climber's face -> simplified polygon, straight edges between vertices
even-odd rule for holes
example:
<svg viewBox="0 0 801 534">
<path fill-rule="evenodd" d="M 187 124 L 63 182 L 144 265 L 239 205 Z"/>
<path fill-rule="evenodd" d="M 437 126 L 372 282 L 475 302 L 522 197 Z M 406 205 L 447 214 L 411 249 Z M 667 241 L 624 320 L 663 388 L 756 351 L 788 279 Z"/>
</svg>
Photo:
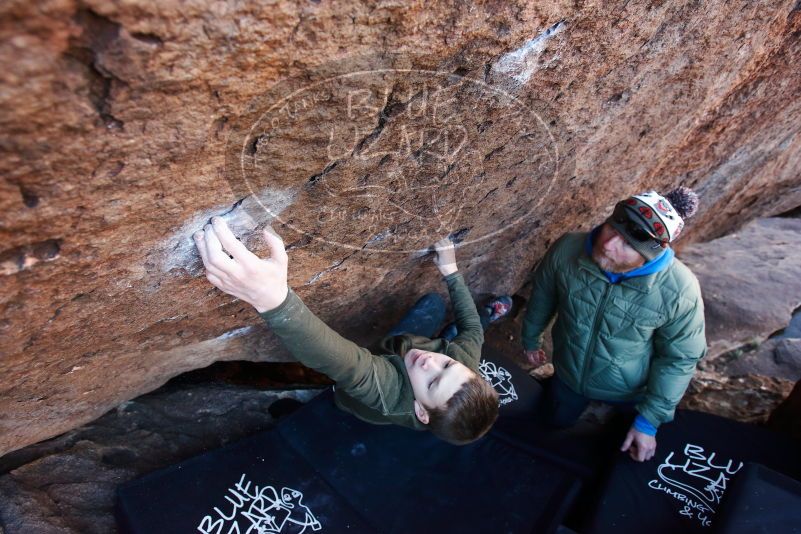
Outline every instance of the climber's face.
<svg viewBox="0 0 801 534">
<path fill-rule="evenodd" d="M 452 396 L 470 379 L 475 376 L 474 372 L 464 365 L 444 354 L 414 349 L 410 349 L 403 358 L 413 390 L 416 401 L 416 411 L 418 417 L 423 423 L 427 423 L 427 414 L 421 417 L 420 410 L 426 411 L 427 408 L 443 407 Z"/>
<path fill-rule="evenodd" d="M 643 265 L 646 262 L 642 255 L 629 245 L 620 233 L 607 223 L 604 223 L 597 235 L 593 244 L 592 257 L 596 264 L 604 270 L 609 272 L 620 273 L 634 269 Z"/>
</svg>

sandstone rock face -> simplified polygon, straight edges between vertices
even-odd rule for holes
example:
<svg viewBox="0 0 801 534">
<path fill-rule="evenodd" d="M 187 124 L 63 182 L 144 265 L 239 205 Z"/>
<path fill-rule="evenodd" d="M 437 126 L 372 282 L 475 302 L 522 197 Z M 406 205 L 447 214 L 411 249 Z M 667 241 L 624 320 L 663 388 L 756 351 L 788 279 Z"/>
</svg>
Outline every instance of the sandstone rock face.
<svg viewBox="0 0 801 534">
<path fill-rule="evenodd" d="M 731 351 L 732 358 L 722 358 L 712 364 L 715 369 L 729 376 L 740 376 L 748 374 L 756 374 L 794 381 L 801 380 L 801 339 L 770 339 L 750 351 Z"/>
<path fill-rule="evenodd" d="M 786 380 L 754 374 L 736 377 L 727 377 L 714 373 L 699 371 L 694 377 L 679 407 L 701 411 L 749 423 L 763 423 L 767 421 L 772 411 L 784 401 L 793 389 L 793 382 Z"/>
<path fill-rule="evenodd" d="M 705 243 L 692 245 L 682 250 L 681 258 L 699 279 L 703 293 L 709 351 L 706 361 L 710 362 L 723 353 L 749 343 L 756 344 L 789 326 L 795 308 L 801 307 L 801 218 L 768 218 L 754 221 L 734 234 Z"/>
<path fill-rule="evenodd" d="M 442 287 L 419 250 L 441 234 L 455 233 L 462 242 L 462 267 L 475 292 L 514 293 L 548 245 L 565 230 L 586 229 L 602 220 L 618 198 L 648 188 L 694 187 L 703 195 L 702 209 L 682 240 L 690 242 L 719 236 L 757 215 L 778 213 L 801 205 L 798 172 L 801 155 L 801 12 L 796 0 L 687 3 L 614 2 L 599 4 L 509 2 L 422 5 L 387 2 L 128 2 L 54 0 L 46 3 L 10 1 L 0 6 L 0 124 L 5 135 L 0 147 L 0 455 L 72 428 L 186 370 L 224 359 L 279 360 L 285 357 L 249 307 L 209 286 L 188 236 L 212 215 L 224 213 L 243 241 L 262 254 L 259 230 L 271 222 L 290 247 L 290 283 L 318 314 L 358 341 L 373 339 L 424 291 Z"/>
<path fill-rule="evenodd" d="M 694 378 L 682 403 L 682 407 L 705 411 L 748 422 L 766 422 L 771 412 L 790 392 L 795 382 L 801 378 L 801 341 L 797 327 L 798 313 L 793 318 L 793 312 L 801 303 L 801 218 L 768 218 L 753 221 L 735 233 L 725 237 L 685 247 L 681 257 L 699 279 L 703 293 L 709 351 L 707 357 L 699 363 L 699 371 Z"/>
</svg>

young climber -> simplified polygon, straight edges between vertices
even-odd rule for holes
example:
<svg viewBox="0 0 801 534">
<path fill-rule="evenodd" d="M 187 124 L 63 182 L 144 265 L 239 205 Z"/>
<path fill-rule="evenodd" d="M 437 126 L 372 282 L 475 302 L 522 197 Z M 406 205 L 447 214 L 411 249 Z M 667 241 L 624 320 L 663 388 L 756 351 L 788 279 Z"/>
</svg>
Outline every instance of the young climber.
<svg viewBox="0 0 801 534">
<path fill-rule="evenodd" d="M 337 334 L 309 310 L 287 283 L 288 258 L 281 238 L 268 229 L 263 232 L 271 253 L 269 259 L 262 259 L 250 252 L 233 234 L 221 218 L 216 218 L 193 236 L 207 272 L 207 278 L 215 287 L 252 305 L 299 362 L 325 374 L 335 381 L 335 402 L 342 409 L 370 423 L 381 424 L 393 423 L 418 430 L 429 430 L 442 439 L 453 444 L 466 444 L 483 436 L 496 420 L 498 411 L 498 394 L 477 372 L 484 337 L 478 312 L 456 263 L 454 245 L 445 239 L 435 245 L 437 266 L 448 286 L 459 333 L 452 341 L 428 338 L 413 323 L 402 329 L 397 328 L 381 341 L 383 354 L 376 355 Z"/>
</svg>

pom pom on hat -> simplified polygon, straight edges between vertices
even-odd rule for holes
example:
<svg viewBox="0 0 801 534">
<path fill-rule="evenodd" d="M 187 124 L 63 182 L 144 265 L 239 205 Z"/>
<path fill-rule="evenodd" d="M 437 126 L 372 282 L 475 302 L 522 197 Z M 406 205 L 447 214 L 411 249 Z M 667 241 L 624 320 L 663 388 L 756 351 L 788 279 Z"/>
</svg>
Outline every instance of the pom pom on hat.
<svg viewBox="0 0 801 534">
<path fill-rule="evenodd" d="M 680 186 L 664 196 L 670 203 L 682 219 L 685 219 L 693 216 L 698 210 L 699 199 L 697 194 L 691 189 L 684 186 Z"/>
</svg>

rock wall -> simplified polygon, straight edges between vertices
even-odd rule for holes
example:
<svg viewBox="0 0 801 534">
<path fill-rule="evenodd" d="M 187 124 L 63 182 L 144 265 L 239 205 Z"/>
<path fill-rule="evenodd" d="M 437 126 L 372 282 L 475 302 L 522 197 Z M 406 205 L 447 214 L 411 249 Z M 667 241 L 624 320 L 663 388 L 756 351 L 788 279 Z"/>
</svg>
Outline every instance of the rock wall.
<svg viewBox="0 0 801 534">
<path fill-rule="evenodd" d="M 694 244 L 683 249 L 681 259 L 695 274 L 702 288 L 705 310 L 707 342 L 709 349 L 705 362 L 710 363 L 726 352 L 751 344 L 767 348 L 779 340 L 764 341 L 786 328 L 791 322 L 794 310 L 801 307 L 801 218 L 775 218 L 753 220 L 733 234 L 701 244 Z M 758 365 L 755 360 L 751 367 L 742 367 L 743 371 L 754 371 Z M 787 337 L 800 338 L 797 332 L 790 331 Z M 762 373 L 777 377 L 782 374 Z"/>
<path fill-rule="evenodd" d="M 801 218 L 795 217 L 779 217 L 754 220 L 730 235 L 703 243 L 696 243 L 684 248 L 681 258 L 700 280 L 704 300 L 708 354 L 699 364 L 698 369 L 682 401 L 681 407 L 704 411 L 743 421 L 765 423 L 774 409 L 789 396 L 793 386 L 801 377 L 801 315 L 798 311 L 801 307 Z"/>
<path fill-rule="evenodd" d="M 290 245 L 290 283 L 315 311 L 341 331 L 363 342 L 375 337 L 421 292 L 441 286 L 421 250 L 438 236 L 454 232 L 462 242 L 461 265 L 474 292 L 514 292 L 549 244 L 565 230 L 586 229 L 602 220 L 618 198 L 648 188 L 695 187 L 703 197 L 702 209 L 682 240 L 691 242 L 720 236 L 758 215 L 778 213 L 800 205 L 801 119 L 801 7 L 795 0 L 711 2 L 446 2 L 434 4 L 394 2 L 119 2 L 54 0 L 45 2 L 6 1 L 0 8 L 0 177 L 0 455 L 74 427 L 184 371 L 224 359 L 275 360 L 286 358 L 250 308 L 209 286 L 188 236 L 213 214 L 225 214 L 244 242 L 264 254 L 258 231 L 270 222 Z"/>
</svg>

